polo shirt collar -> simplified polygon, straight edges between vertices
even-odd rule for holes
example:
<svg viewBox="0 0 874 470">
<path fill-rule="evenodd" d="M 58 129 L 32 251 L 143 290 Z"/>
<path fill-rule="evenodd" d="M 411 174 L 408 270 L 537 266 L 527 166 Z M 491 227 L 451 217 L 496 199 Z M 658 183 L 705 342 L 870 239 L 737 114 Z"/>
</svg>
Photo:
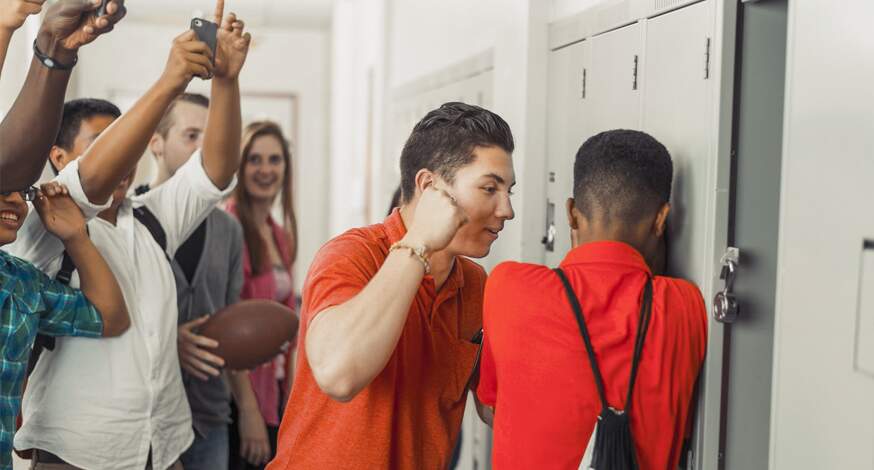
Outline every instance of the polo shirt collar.
<svg viewBox="0 0 874 470">
<path fill-rule="evenodd" d="M 389 244 L 392 245 L 398 242 L 406 235 L 407 231 L 399 210 L 396 207 L 383 223 L 385 232 L 388 237 Z"/>
<path fill-rule="evenodd" d="M 383 222 L 384 229 L 390 246 L 399 241 L 406 235 L 407 229 L 401 216 L 399 208 L 395 208 L 389 216 Z M 463 270 L 460 259 L 455 259 L 450 274 L 440 291 L 448 292 L 454 291 L 463 288 L 464 282 Z M 425 279 L 433 279 L 429 274 Z"/>
<path fill-rule="evenodd" d="M 643 257 L 636 249 L 625 243 L 616 241 L 597 241 L 584 244 L 573 249 L 569 252 L 561 263 L 561 267 L 579 264 L 606 264 L 619 265 L 634 269 L 645 271 L 648 275 L 652 275 L 649 267 Z"/>
</svg>

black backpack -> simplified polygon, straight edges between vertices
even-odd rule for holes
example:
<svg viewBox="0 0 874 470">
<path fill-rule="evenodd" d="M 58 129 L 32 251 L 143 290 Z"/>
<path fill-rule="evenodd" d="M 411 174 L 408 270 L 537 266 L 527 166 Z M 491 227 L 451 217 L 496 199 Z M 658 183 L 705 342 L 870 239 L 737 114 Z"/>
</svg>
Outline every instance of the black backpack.
<svg viewBox="0 0 874 470">
<path fill-rule="evenodd" d="M 166 255 L 167 245 L 167 240 L 166 233 L 158 220 L 152 212 L 145 206 L 132 209 L 135 219 L 145 226 L 155 241 Z M 55 347 L 55 338 L 52 336 L 37 334 L 28 363 L 27 372 L 27 376 L 30 376 L 34 369 L 40 356 L 44 350 L 52 351 Z M 54 279 L 68 286 L 76 267 L 70 255 L 65 250 L 61 267 Z"/>
<path fill-rule="evenodd" d="M 554 269 L 564 286 L 570 304 L 574 312 L 587 352 L 602 407 L 596 426 L 594 447 L 591 468 L 598 470 L 638 470 L 639 466 L 630 425 L 630 418 L 632 395 L 643 346 L 651 317 L 652 303 L 652 278 L 648 277 L 644 291 L 634 351 L 625 410 L 618 410 L 609 406 L 606 400 L 603 379 L 597 364 L 595 354 L 579 302 L 567 278 L 561 269 Z"/>
</svg>

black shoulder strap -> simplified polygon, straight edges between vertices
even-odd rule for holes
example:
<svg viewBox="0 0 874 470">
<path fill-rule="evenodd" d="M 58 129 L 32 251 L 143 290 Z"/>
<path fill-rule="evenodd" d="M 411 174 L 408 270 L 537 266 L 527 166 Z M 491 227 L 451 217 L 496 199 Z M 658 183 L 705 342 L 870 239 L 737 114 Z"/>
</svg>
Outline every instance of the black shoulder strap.
<svg viewBox="0 0 874 470">
<path fill-rule="evenodd" d="M 71 281 L 73 272 L 77 269 L 71 257 L 67 251 L 64 251 L 63 255 L 62 264 L 60 270 L 56 275 L 55 279 L 65 285 L 69 285 Z"/>
<path fill-rule="evenodd" d="M 166 233 L 158 220 L 152 212 L 145 206 L 141 206 L 134 209 L 133 210 L 134 217 L 147 228 L 154 239 L 166 254 L 167 249 L 167 240 Z"/>
<path fill-rule="evenodd" d="M 596 358 L 589 333 L 585 323 L 582 308 L 572 287 L 563 271 L 558 268 L 554 270 L 561 280 L 564 286 L 568 300 L 575 314 L 577 321 L 587 352 L 601 402 L 604 410 L 609 408 L 604 389 L 604 384 L 602 376 L 597 364 Z M 631 370 L 631 376 L 625 406 L 626 413 L 630 410 L 632 394 L 643 346 L 651 315 L 652 295 L 652 280 L 648 277 L 644 292 L 641 308 L 640 317 Z"/>
</svg>

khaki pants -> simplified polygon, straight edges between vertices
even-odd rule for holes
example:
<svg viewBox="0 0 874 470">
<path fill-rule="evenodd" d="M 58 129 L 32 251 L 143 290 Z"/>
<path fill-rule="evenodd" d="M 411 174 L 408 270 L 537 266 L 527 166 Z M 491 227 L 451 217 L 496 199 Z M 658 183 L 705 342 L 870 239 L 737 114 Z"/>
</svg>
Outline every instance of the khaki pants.
<svg viewBox="0 0 874 470">
<path fill-rule="evenodd" d="M 42 463 L 38 462 L 37 454 L 35 451 L 31 463 L 30 470 L 85 470 L 66 463 Z M 179 460 L 166 470 L 184 470 Z M 153 470 L 150 464 L 144 470 Z"/>
</svg>

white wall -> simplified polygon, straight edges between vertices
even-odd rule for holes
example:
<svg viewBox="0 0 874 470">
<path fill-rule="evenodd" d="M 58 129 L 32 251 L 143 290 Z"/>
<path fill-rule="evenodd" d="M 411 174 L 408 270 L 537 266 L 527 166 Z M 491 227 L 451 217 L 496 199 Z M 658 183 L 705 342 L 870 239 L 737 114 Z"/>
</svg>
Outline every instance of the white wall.
<svg viewBox="0 0 874 470">
<path fill-rule="evenodd" d="M 381 170 L 383 147 L 383 120 L 385 97 L 385 39 L 387 28 L 385 10 L 387 4 L 386 0 L 341 0 L 336 2 L 333 16 L 331 126 L 331 177 L 330 234 L 336 235 L 348 229 L 382 219 L 387 208 L 379 203 L 380 183 L 378 176 Z"/>
<path fill-rule="evenodd" d="M 314 253 L 328 237 L 328 151 L 327 126 L 328 122 L 329 38 L 327 30 L 313 29 L 278 29 L 256 28 L 252 31 L 253 43 L 246 66 L 241 76 L 241 90 L 242 94 L 294 94 L 297 98 L 298 106 L 297 141 L 293 142 L 296 174 L 295 190 L 296 210 L 299 223 L 300 250 L 296 270 L 296 281 L 300 287 Z M 124 22 L 110 35 L 83 49 L 75 74 L 78 86 L 71 87 L 67 97 L 86 97 L 109 98 L 113 96 L 138 96 L 157 80 L 166 62 L 172 40 L 187 28 L 187 21 L 182 21 L 177 25 Z M 209 94 L 209 84 L 195 78 L 188 90 Z M 151 156 L 147 155 L 143 161 L 150 164 Z"/>
</svg>

